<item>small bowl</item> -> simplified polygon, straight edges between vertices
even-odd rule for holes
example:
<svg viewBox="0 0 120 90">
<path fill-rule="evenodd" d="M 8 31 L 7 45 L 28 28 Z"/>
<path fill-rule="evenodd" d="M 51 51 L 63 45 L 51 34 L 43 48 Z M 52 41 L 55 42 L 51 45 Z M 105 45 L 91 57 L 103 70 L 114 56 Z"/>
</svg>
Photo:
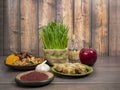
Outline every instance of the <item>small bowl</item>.
<svg viewBox="0 0 120 90">
<path fill-rule="evenodd" d="M 15 77 L 15 81 L 18 86 L 22 86 L 33 87 L 38 87 L 47 85 L 53 81 L 54 79 L 54 74 L 53 74 L 50 72 L 41 72 L 43 73 L 47 75 L 48 75 L 48 79 L 47 80 L 33 81 L 25 81 L 20 79 L 21 77 L 22 76 L 31 72 L 35 72 L 33 71 L 26 71 L 28 72 L 24 72 L 19 74 Z"/>
</svg>

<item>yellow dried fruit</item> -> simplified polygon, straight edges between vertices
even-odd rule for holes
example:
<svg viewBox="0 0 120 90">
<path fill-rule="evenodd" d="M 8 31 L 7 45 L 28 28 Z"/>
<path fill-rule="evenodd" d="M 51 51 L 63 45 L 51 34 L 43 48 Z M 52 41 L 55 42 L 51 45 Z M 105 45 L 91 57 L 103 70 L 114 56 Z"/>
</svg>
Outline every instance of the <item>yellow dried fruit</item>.
<svg viewBox="0 0 120 90">
<path fill-rule="evenodd" d="M 12 64 L 16 61 L 20 60 L 19 57 L 13 54 L 9 55 L 6 59 L 6 64 Z"/>
</svg>

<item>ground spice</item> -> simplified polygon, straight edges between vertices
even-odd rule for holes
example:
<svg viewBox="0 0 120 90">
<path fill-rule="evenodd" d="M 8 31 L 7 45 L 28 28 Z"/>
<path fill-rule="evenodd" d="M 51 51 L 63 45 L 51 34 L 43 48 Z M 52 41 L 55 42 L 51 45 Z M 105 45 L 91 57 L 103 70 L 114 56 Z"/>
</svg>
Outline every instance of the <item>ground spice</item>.
<svg viewBox="0 0 120 90">
<path fill-rule="evenodd" d="M 48 79 L 48 75 L 47 75 L 44 73 L 34 71 L 32 72 L 31 72 L 22 76 L 21 77 L 20 79 L 24 81 L 36 81 L 47 80 Z"/>
</svg>

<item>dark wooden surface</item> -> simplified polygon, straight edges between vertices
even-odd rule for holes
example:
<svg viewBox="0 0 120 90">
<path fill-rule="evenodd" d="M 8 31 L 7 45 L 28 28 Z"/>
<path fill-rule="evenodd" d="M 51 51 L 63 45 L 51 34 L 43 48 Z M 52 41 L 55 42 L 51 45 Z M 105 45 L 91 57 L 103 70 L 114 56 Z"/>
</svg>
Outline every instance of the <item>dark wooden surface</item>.
<svg viewBox="0 0 120 90">
<path fill-rule="evenodd" d="M 93 66 L 94 70 L 94 72 L 88 76 L 83 78 L 79 78 L 73 79 L 65 78 L 55 77 L 54 81 L 50 84 L 46 86 L 42 87 L 32 88 L 18 87 L 14 81 L 15 76 L 19 73 L 24 71 L 21 71 L 13 70 L 9 68 L 4 65 L 4 59 L 7 57 L 0 56 L 0 90 L 28 90 L 26 89 L 33 90 L 119 90 L 120 88 L 120 57 L 98 57 L 96 64 Z"/>
</svg>

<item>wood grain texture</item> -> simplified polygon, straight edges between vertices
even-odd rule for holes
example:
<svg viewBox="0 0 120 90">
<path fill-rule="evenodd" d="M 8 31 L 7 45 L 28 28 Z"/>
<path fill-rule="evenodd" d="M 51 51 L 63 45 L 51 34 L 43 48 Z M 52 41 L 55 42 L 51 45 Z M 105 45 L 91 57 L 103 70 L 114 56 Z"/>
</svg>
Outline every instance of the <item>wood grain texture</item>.
<svg viewBox="0 0 120 90">
<path fill-rule="evenodd" d="M 55 9 L 55 0 L 38 0 L 39 5 L 38 9 L 39 11 L 39 15 L 38 13 L 39 17 L 38 16 L 39 20 L 39 28 L 42 28 L 42 26 L 43 26 L 52 21 L 55 20 L 55 12 L 56 14 Z M 44 56 L 43 51 L 43 47 L 41 37 L 39 40 L 39 56 Z M 38 31 L 43 30 L 41 29 Z"/>
<path fill-rule="evenodd" d="M 37 20 L 36 16 L 37 18 L 37 13 L 36 4 L 37 4 L 36 0 L 21 0 L 20 4 L 21 6 L 20 5 L 21 9 L 21 51 L 25 51 L 30 52 L 36 55 L 38 54 L 38 39 L 37 34 L 38 36 L 37 27 Z"/>
<path fill-rule="evenodd" d="M 19 24 L 19 14 L 20 16 L 19 9 L 19 0 L 8 0 L 8 36 L 5 36 L 8 38 L 9 42 L 9 49 L 15 51 L 19 51 L 20 49 L 20 44 L 19 29 L 20 25 Z"/>
<path fill-rule="evenodd" d="M 0 55 L 3 55 L 3 36 L 4 38 L 3 33 L 3 0 L 0 0 Z"/>
<path fill-rule="evenodd" d="M 63 23 L 69 27 L 69 29 L 68 36 L 71 37 L 71 35 L 73 32 L 73 0 L 57 0 L 57 4 L 56 8 L 57 6 L 56 17 L 57 22 L 59 22 L 63 20 Z"/>
<path fill-rule="evenodd" d="M 9 17 L 8 12 L 9 12 L 8 9 L 8 5 L 9 7 L 8 2 L 10 0 L 4 0 L 4 13 L 3 11 L 4 15 L 4 20 L 3 21 L 4 27 L 3 25 L 4 31 L 4 40 L 3 44 L 4 42 L 3 46 L 4 44 L 3 54 L 6 55 L 10 54 L 11 52 L 10 53 L 9 42 L 9 38 L 8 25 L 8 15 Z"/>
<path fill-rule="evenodd" d="M 91 43 L 90 44 L 91 37 L 90 24 L 91 26 L 90 21 L 90 4 L 91 0 L 75 0 L 75 4 L 74 7 L 75 5 L 74 10 L 75 10 L 74 13 L 74 31 L 76 36 L 78 40 L 78 48 L 79 50 L 84 47 L 89 47 Z"/>
<path fill-rule="evenodd" d="M 120 0 L 112 1 L 114 0 L 109 0 L 109 55 L 112 56 L 119 56 L 120 54 Z"/>
<path fill-rule="evenodd" d="M 69 28 L 68 37 L 69 35 L 69 39 L 74 32 L 76 36 L 76 37 L 79 41 L 78 44 L 78 48 L 79 50 L 84 47 L 89 47 L 89 46 L 96 49 L 99 56 L 120 56 L 120 29 L 119 31 L 120 25 L 120 9 L 119 11 L 120 5 L 120 0 L 4 0 L 0 0 L 0 5 L 2 8 L 2 1 L 4 2 L 4 16 L 0 15 L 0 20 L 1 18 L 0 25 L 0 54 L 5 55 L 11 54 L 10 49 L 10 48 L 15 50 L 18 51 L 27 51 L 40 56 L 43 56 L 43 49 L 42 42 L 39 36 L 39 32 L 38 28 L 40 28 L 44 25 L 53 20 L 55 20 L 58 22 L 63 21 Z M 71 44 L 69 43 L 68 47 Z M 1 12 L 0 10 L 0 14 L 2 14 Z M 2 25 L 3 22 L 3 27 Z"/>
<path fill-rule="evenodd" d="M 19 73 L 21 73 L 21 71 L 14 70 L 10 69 L 4 65 L 4 61 L 6 57 L 0 56 L 0 89 L 3 90 L 34 90 L 32 89 L 37 90 L 119 90 L 120 88 L 120 57 L 98 57 L 97 61 L 93 68 L 94 68 L 94 72 L 89 75 L 85 77 L 79 78 L 68 78 L 66 77 L 62 78 L 55 76 L 54 80 L 48 85 L 47 85 L 43 87 L 32 88 L 30 87 L 21 87 L 17 86 L 14 80 L 16 75 Z"/>
<path fill-rule="evenodd" d="M 68 36 L 70 39 L 73 33 L 74 24 L 73 23 L 74 16 L 72 15 L 74 15 L 73 11 L 74 7 L 73 8 L 74 4 L 73 6 L 74 2 L 73 1 L 75 0 L 57 0 L 56 3 L 57 4 L 56 9 L 56 21 L 58 22 L 63 21 L 64 24 L 68 26 L 69 30 L 68 32 Z M 68 46 L 69 48 L 71 43 L 69 39 L 68 44 Z"/>
<path fill-rule="evenodd" d="M 92 0 L 92 47 L 96 49 L 98 54 L 98 55 L 102 56 L 104 55 L 108 55 L 108 12 L 107 14 L 108 10 L 107 12 L 108 8 L 108 0 Z"/>
<path fill-rule="evenodd" d="M 35 90 L 82 90 L 80 89 L 85 90 L 119 90 L 120 88 L 119 83 L 113 84 L 115 83 L 111 84 L 97 83 L 89 83 L 91 84 L 87 83 L 81 84 L 82 83 L 78 84 L 72 84 L 74 83 L 70 84 L 66 84 L 68 83 L 64 84 L 64 82 L 60 84 L 56 84 L 52 83 L 46 86 L 42 87 L 35 88 Z M 19 87 L 14 83 L 10 84 L 0 84 L 0 86 L 1 90 L 28 90 L 25 88 L 21 88 Z M 29 88 L 29 90 L 33 90 L 33 88 Z"/>
</svg>

